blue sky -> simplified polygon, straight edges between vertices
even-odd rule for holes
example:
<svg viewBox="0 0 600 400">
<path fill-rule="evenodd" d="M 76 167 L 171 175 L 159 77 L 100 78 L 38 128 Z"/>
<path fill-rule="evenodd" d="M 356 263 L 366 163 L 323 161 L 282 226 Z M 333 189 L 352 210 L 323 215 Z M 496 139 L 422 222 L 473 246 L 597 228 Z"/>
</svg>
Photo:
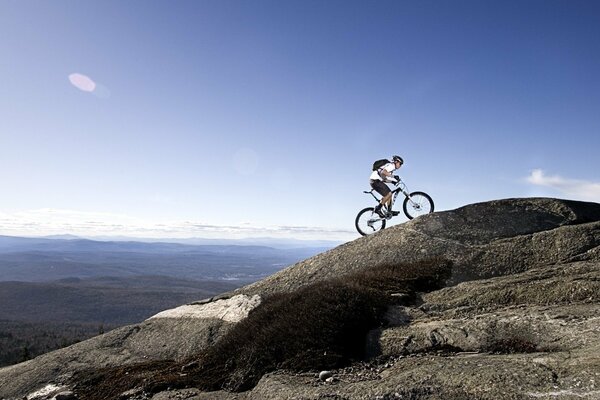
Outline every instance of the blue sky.
<svg viewBox="0 0 600 400">
<path fill-rule="evenodd" d="M 59 233 L 161 237 L 228 237 L 269 236 L 350 240 L 357 237 L 352 223 L 357 212 L 372 202 L 364 193 L 373 160 L 399 153 L 406 161 L 400 172 L 410 189 L 429 192 L 441 211 L 480 201 L 511 197 L 547 196 L 600 202 L 600 45 L 600 3 L 596 1 L 194 1 L 1 1 L 0 11 L 0 234 L 39 235 Z M 85 76 L 93 82 L 86 90 L 74 74 Z"/>
</svg>

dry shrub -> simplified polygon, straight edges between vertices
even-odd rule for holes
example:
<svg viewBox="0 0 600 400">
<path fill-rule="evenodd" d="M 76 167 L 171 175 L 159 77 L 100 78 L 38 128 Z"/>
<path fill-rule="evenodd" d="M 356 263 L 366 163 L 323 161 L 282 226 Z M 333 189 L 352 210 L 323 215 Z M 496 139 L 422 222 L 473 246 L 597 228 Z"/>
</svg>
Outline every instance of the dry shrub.
<svg viewBox="0 0 600 400">
<path fill-rule="evenodd" d="M 290 293 L 280 293 L 269 296 L 241 322 L 237 324 L 218 342 L 196 358 L 197 366 L 187 369 L 183 375 L 180 368 L 191 361 L 160 369 L 151 374 L 143 374 L 142 384 L 149 392 L 157 392 L 169 388 L 197 387 L 207 391 L 223 389 L 234 391 L 248 390 L 255 386 L 264 374 L 277 369 L 304 371 L 341 367 L 364 357 L 365 338 L 368 331 L 380 325 L 388 305 L 401 301 L 407 304 L 415 301 L 417 292 L 429 291 L 441 288 L 450 275 L 451 265 L 448 261 L 437 259 L 418 263 L 395 265 L 383 265 L 335 279 L 324 280 L 304 287 Z M 402 297 L 390 296 L 396 293 L 403 293 Z M 138 378 L 134 386 L 140 384 Z"/>
<path fill-rule="evenodd" d="M 133 388 L 146 386 L 147 382 L 156 379 L 159 375 L 176 368 L 177 364 L 173 361 L 151 361 L 144 363 L 131 365 L 120 367 L 113 367 L 94 370 L 88 370 L 77 372 L 73 378 L 75 385 L 73 389 L 77 396 L 77 398 L 91 400 L 117 399 L 124 392 Z"/>
<path fill-rule="evenodd" d="M 489 341 L 482 348 L 483 351 L 500 354 L 533 353 L 539 351 L 537 335 L 534 333 L 526 322 L 512 322 L 508 323 L 507 322 L 496 324 L 490 328 L 488 333 Z"/>
<path fill-rule="evenodd" d="M 303 371 L 307 370 L 333 368 L 363 356 L 364 339 L 367 331 L 377 324 L 385 311 L 386 300 L 379 292 L 366 287 L 337 280 L 332 280 L 311 285 L 289 294 L 280 294 L 270 297 L 247 318 L 236 326 L 201 359 L 201 367 L 194 375 L 203 390 L 215 390 L 223 388 L 235 391 L 251 389 L 266 372 L 280 368 Z"/>
<path fill-rule="evenodd" d="M 344 281 L 351 282 L 368 287 L 388 295 L 400 292 L 411 294 L 418 292 L 428 292 L 440 289 L 445 286 L 446 280 L 450 278 L 452 265 L 450 261 L 438 258 L 418 262 L 399 264 L 384 264 L 348 275 L 342 278 Z"/>
<path fill-rule="evenodd" d="M 489 343 L 485 350 L 491 353 L 504 354 L 531 353 L 538 352 L 537 344 L 533 342 L 526 338 L 520 337 L 512 337 L 508 338 L 502 338 Z"/>
</svg>

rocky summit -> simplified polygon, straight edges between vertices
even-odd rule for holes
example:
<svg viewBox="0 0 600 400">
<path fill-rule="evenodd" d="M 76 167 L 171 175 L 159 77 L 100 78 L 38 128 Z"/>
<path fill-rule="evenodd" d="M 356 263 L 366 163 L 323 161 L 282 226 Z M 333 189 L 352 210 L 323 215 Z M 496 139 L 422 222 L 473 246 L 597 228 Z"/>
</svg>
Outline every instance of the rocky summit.
<svg viewBox="0 0 600 400">
<path fill-rule="evenodd" d="M 296 264 L 261 281 L 226 294 L 162 312 L 140 324 L 128 326 L 20 364 L 0 369 L 0 399 L 15 399 L 231 399 L 600 399 L 600 204 L 543 198 L 494 200 L 427 215 L 346 244 Z"/>
</svg>

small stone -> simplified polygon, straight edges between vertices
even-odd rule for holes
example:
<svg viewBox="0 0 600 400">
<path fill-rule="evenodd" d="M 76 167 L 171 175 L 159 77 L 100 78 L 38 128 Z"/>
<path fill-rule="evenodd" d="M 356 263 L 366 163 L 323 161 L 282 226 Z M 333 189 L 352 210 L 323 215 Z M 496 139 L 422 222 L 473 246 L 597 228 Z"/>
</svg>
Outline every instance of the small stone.
<svg viewBox="0 0 600 400">
<path fill-rule="evenodd" d="M 78 399 L 72 391 L 64 391 L 55 395 L 54 398 L 56 400 L 73 400 Z"/>
<path fill-rule="evenodd" d="M 319 378 L 321 381 L 325 381 L 333 376 L 333 373 L 330 371 L 321 371 L 319 374 Z"/>
<path fill-rule="evenodd" d="M 199 363 L 195 361 L 190 363 L 189 363 L 181 367 L 181 370 L 182 372 L 189 371 L 189 370 L 197 368 L 199 365 Z"/>
<path fill-rule="evenodd" d="M 143 389 L 141 388 L 134 388 L 122 393 L 119 395 L 119 399 L 128 399 L 135 396 L 140 394 L 143 393 Z"/>
</svg>

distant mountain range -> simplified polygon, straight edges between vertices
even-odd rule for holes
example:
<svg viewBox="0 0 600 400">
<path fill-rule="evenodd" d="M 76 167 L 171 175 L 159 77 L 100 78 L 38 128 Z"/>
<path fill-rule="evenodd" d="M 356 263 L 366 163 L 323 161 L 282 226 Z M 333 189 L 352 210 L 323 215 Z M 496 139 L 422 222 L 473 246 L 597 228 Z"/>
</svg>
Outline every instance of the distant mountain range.
<svg viewBox="0 0 600 400">
<path fill-rule="evenodd" d="M 31 238 L 0 236 L 0 366 L 9 365 L 96 335 L 103 329 L 112 329 L 125 324 L 140 322 L 160 311 L 182 304 L 211 297 L 265 277 L 287 266 L 333 247 L 335 242 L 277 240 L 268 238 L 247 240 L 218 240 L 188 239 L 178 243 L 148 239 L 114 238 L 110 240 L 92 240 L 71 235 L 56 235 L 48 237 Z"/>
<path fill-rule="evenodd" d="M 117 236 L 88 236 L 84 237 L 67 234 L 61 235 L 52 235 L 40 237 L 35 237 L 30 239 L 56 239 L 71 240 L 86 239 L 95 241 L 124 242 L 163 243 L 175 243 L 191 245 L 232 245 L 255 246 L 264 246 L 282 249 L 301 248 L 332 248 L 344 243 L 343 241 L 321 240 L 308 240 L 288 238 L 277 238 L 265 237 L 238 239 L 218 239 L 196 238 L 148 238 Z"/>
<path fill-rule="evenodd" d="M 212 244 L 196 245 L 164 242 L 112 241 L 89 240 L 70 236 L 57 238 L 31 238 L 0 236 L 0 281 L 23 281 L 30 282 L 51 281 L 68 278 L 87 278 L 107 276 L 120 277 L 146 275 L 159 275 L 200 280 L 237 280 L 245 282 L 254 281 L 271 274 L 286 266 L 329 249 L 334 246 L 314 247 L 299 247 L 298 241 L 295 248 L 290 241 L 287 248 L 252 244 L 240 244 L 245 241 L 207 241 Z M 264 239 L 264 243 L 268 243 L 270 239 Z"/>
</svg>

